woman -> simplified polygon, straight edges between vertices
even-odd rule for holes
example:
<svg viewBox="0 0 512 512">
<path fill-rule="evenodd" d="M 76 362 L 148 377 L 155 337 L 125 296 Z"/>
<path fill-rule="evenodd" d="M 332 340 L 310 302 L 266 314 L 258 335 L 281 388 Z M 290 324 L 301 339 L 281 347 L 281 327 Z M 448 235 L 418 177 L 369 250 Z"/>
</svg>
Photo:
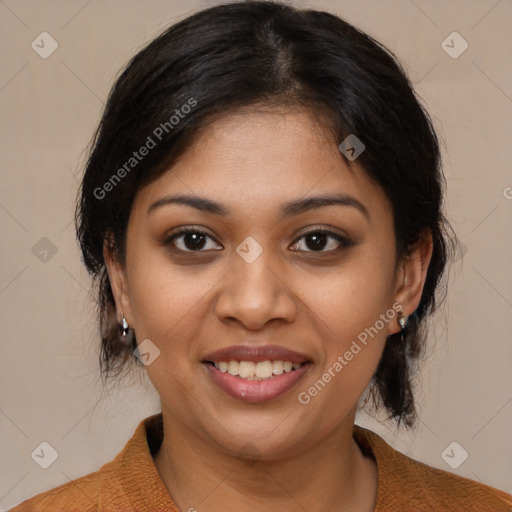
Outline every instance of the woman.
<svg viewBox="0 0 512 512">
<path fill-rule="evenodd" d="M 356 412 L 369 398 L 399 424 L 412 428 L 417 418 L 412 386 L 416 362 L 425 345 L 425 323 L 437 306 L 452 239 L 442 210 L 444 182 L 437 137 L 402 68 L 387 49 L 346 22 L 326 12 L 299 10 L 277 2 L 238 2 L 204 10 L 169 28 L 133 58 L 111 92 L 87 165 L 77 212 L 77 228 L 85 265 L 98 282 L 102 339 L 101 366 L 104 377 L 114 377 L 134 365 L 145 369 L 161 400 L 162 412 L 144 419 L 119 455 L 96 472 L 33 497 L 11 510 L 94 511 L 242 511 L 511 511 L 512 497 L 503 491 L 425 465 L 394 450 L 375 433 L 354 424 Z"/>
</svg>

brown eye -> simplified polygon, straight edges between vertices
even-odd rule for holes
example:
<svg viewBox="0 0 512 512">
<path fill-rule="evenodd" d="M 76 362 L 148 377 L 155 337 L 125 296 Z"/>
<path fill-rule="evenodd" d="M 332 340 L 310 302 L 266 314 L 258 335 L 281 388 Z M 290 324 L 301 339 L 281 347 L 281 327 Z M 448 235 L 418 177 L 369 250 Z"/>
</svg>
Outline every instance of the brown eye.
<svg viewBox="0 0 512 512">
<path fill-rule="evenodd" d="M 339 234 L 330 231 L 317 229 L 317 230 L 306 233 L 294 244 L 294 248 L 298 246 L 300 240 L 304 239 L 306 241 L 303 245 L 307 249 L 297 249 L 306 252 L 326 252 L 335 251 L 342 247 L 348 247 L 352 244 L 349 239 Z M 329 243 L 329 239 L 336 241 Z M 327 246 L 327 250 L 323 250 L 326 248 Z"/>
<path fill-rule="evenodd" d="M 182 230 L 170 236 L 165 242 L 165 245 L 171 244 L 179 250 L 185 252 L 202 252 L 203 249 L 214 249 L 217 247 L 215 243 L 214 244 L 210 243 L 210 247 L 208 247 L 208 240 L 214 241 L 207 233 L 197 230 Z"/>
</svg>

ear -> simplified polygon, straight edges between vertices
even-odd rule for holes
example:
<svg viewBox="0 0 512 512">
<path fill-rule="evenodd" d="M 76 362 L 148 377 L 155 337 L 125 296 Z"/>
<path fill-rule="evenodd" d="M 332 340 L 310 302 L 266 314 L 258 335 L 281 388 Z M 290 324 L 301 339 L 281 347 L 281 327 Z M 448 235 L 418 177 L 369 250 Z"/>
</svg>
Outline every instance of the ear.
<svg viewBox="0 0 512 512">
<path fill-rule="evenodd" d="M 406 317 L 412 314 L 417 308 L 420 302 L 426 278 L 428 268 L 431 260 L 433 249 L 432 235 L 430 229 L 427 229 L 422 236 L 411 253 L 401 265 L 397 273 L 397 277 L 395 289 L 395 301 L 401 305 L 403 313 Z M 389 325 L 388 331 L 390 335 L 400 332 L 401 328 L 397 320 Z"/>
<path fill-rule="evenodd" d="M 110 234 L 105 237 L 103 248 L 103 254 L 115 302 L 117 319 L 120 324 L 123 316 L 127 319 L 129 326 L 133 326 L 133 319 L 128 290 L 128 285 L 125 268 L 114 253 L 112 241 L 114 236 Z"/>
</svg>

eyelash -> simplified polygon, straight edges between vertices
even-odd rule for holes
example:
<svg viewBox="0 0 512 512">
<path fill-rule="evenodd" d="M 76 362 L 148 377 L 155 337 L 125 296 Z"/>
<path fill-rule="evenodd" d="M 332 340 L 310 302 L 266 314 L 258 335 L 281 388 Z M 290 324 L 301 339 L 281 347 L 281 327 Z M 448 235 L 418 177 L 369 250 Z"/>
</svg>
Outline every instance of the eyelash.
<svg viewBox="0 0 512 512">
<path fill-rule="evenodd" d="M 333 232 L 323 228 L 318 228 L 302 234 L 292 245 L 296 245 L 301 240 L 309 235 L 316 234 L 321 234 L 328 235 L 328 237 L 334 239 L 342 245 L 336 249 L 315 251 L 310 250 L 306 251 L 299 251 L 297 252 L 312 253 L 331 253 L 336 252 L 344 248 L 347 248 L 353 245 L 352 241 L 346 237 L 337 233 Z M 172 234 L 164 241 L 164 245 L 173 245 L 174 240 L 186 234 L 198 234 L 203 235 L 213 240 L 215 240 L 207 233 L 199 229 L 189 229 L 183 229 Z M 184 253 L 194 253 L 207 252 L 201 249 L 196 251 L 179 249 L 173 246 L 178 251 Z"/>
</svg>

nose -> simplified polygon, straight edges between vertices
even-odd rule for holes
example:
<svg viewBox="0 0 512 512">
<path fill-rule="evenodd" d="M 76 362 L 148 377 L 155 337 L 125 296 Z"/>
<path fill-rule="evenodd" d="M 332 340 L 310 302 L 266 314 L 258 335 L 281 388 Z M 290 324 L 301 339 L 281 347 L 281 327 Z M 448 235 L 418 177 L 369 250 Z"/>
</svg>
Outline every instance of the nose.
<svg viewBox="0 0 512 512">
<path fill-rule="evenodd" d="M 259 330 L 272 320 L 276 321 L 280 319 L 291 324 L 295 319 L 297 311 L 296 304 L 297 300 L 287 280 L 285 274 L 276 262 L 275 257 L 271 255 L 271 251 L 264 250 L 256 260 L 249 263 L 235 252 L 233 256 L 233 264 L 231 270 L 223 279 L 221 283 L 221 291 L 217 301 L 215 310 L 218 318 L 225 322 L 238 322 L 249 330 Z"/>
</svg>

